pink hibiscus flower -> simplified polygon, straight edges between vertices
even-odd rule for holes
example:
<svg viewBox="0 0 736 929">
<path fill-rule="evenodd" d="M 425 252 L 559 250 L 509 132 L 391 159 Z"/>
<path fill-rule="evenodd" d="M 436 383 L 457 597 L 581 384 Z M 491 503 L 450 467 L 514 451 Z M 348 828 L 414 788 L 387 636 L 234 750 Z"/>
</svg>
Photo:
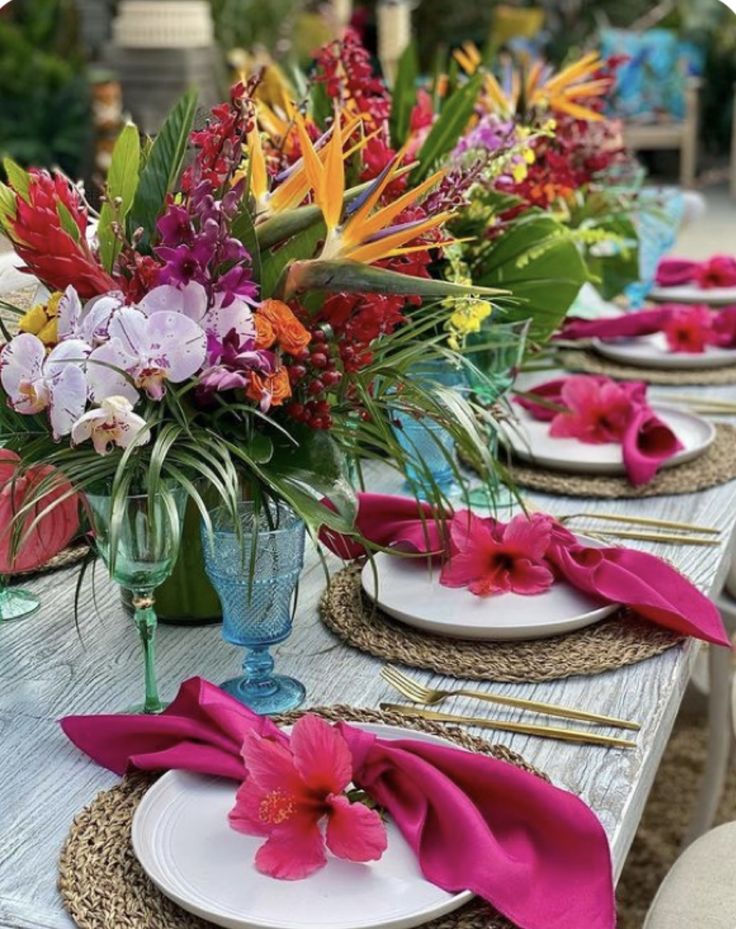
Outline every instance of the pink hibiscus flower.
<svg viewBox="0 0 736 929">
<path fill-rule="evenodd" d="M 722 287 L 728 287 L 736 285 L 736 258 L 725 255 L 716 255 L 697 267 L 695 274 L 696 281 L 701 288 L 706 289 Z"/>
<path fill-rule="evenodd" d="M 683 305 L 673 307 L 671 314 L 663 327 L 669 349 L 673 352 L 696 353 L 703 353 L 707 345 L 713 343 L 716 337 L 713 328 L 713 314 L 706 305 L 697 304 L 690 306 Z"/>
<path fill-rule="evenodd" d="M 561 390 L 560 398 L 567 411 L 556 415 L 551 423 L 549 434 L 554 437 L 576 438 L 587 444 L 598 444 L 621 441 L 632 413 L 632 398 L 624 387 L 612 381 L 603 381 L 597 378 L 580 375 L 567 378 Z"/>
<path fill-rule="evenodd" d="M 248 835 L 266 836 L 267 840 L 258 850 L 254 861 L 258 870 L 273 877 L 294 880 L 306 877 L 326 864 L 325 845 L 337 857 L 359 862 L 378 860 L 387 847 L 385 828 L 378 813 L 359 802 L 351 803 L 344 793 L 353 777 L 352 755 L 345 740 L 336 729 L 320 718 L 308 714 L 298 720 L 287 744 L 249 732 L 241 750 L 248 776 L 237 792 L 235 806 L 228 816 L 231 827 Z"/>
<path fill-rule="evenodd" d="M 468 511 L 461 511 L 454 517 L 450 526 L 452 553 L 442 570 L 440 581 L 446 587 L 466 587 L 480 597 L 499 592 L 511 592 L 527 595 L 538 594 L 548 589 L 554 581 L 554 576 L 544 557 L 551 541 L 552 519 L 538 514 L 529 517 L 519 514 L 506 525 L 491 519 L 483 519 Z"/>
</svg>

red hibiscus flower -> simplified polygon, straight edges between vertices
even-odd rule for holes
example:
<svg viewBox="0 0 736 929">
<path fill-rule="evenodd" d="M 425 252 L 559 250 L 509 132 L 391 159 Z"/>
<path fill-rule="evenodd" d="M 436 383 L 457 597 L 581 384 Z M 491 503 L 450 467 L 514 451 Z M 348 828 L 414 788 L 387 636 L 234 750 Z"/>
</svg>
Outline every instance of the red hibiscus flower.
<svg viewBox="0 0 736 929">
<path fill-rule="evenodd" d="M 687 306 L 683 305 L 674 308 L 669 318 L 663 327 L 669 349 L 673 352 L 696 353 L 703 353 L 708 344 L 712 344 L 716 338 L 713 328 L 713 314 L 706 305 L 697 305 Z"/>
<path fill-rule="evenodd" d="M 440 581 L 446 587 L 466 587 L 479 597 L 507 591 L 529 595 L 541 593 L 552 585 L 554 576 L 544 557 L 551 541 L 552 519 L 541 515 L 517 516 L 505 525 L 491 519 L 482 519 L 468 511 L 461 511 L 454 517 L 450 527 L 452 554 L 442 570 Z"/>
<path fill-rule="evenodd" d="M 552 420 L 549 434 L 554 437 L 576 438 L 587 444 L 598 444 L 621 441 L 632 413 L 632 398 L 626 388 L 612 381 L 603 381 L 582 375 L 567 378 L 560 392 L 560 399 L 567 412 L 557 414 Z"/>
<path fill-rule="evenodd" d="M 326 864 L 325 845 L 337 857 L 359 862 L 379 859 L 387 846 L 385 829 L 378 813 L 359 802 L 351 803 L 344 793 L 353 777 L 351 752 L 345 740 L 336 729 L 318 717 L 308 714 L 296 721 L 288 745 L 249 731 L 241 751 L 249 775 L 238 791 L 235 806 L 229 816 L 231 827 L 245 834 L 268 837 L 256 854 L 255 863 L 258 870 L 273 877 L 294 880 L 306 877 Z"/>
</svg>

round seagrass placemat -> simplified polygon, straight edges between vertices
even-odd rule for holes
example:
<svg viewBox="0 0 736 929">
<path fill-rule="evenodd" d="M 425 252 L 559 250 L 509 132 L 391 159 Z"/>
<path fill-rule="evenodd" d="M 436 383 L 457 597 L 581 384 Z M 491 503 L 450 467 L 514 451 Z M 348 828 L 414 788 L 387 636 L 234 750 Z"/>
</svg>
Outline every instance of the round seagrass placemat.
<svg viewBox="0 0 736 929">
<path fill-rule="evenodd" d="M 589 475 L 555 470 L 515 461 L 511 469 L 511 475 L 515 484 L 542 492 L 575 497 L 616 498 L 635 498 L 692 493 L 723 484 L 736 478 L 736 426 L 721 423 L 716 425 L 716 434 L 713 443 L 703 454 L 689 462 L 669 468 L 664 468 L 647 484 L 633 486 L 625 476 Z"/>
<path fill-rule="evenodd" d="M 682 637 L 622 610 L 610 618 L 588 627 L 563 635 L 533 640 L 485 642 L 437 636 L 400 624 L 381 611 L 363 592 L 360 579 L 361 566 L 352 565 L 333 576 L 320 604 L 321 617 L 324 624 L 347 644 L 385 660 L 465 679 L 511 682 L 535 682 L 559 679 L 575 675 L 591 675 L 625 666 L 657 655 L 682 641 Z"/>
<path fill-rule="evenodd" d="M 73 566 L 84 560 L 90 552 L 90 546 L 85 542 L 73 543 L 65 548 L 43 565 L 28 571 L 14 573 L 11 577 L 30 577 L 52 572 Z"/>
<path fill-rule="evenodd" d="M 736 365 L 726 365 L 717 368 L 703 369 L 673 369 L 651 368 L 623 364 L 604 357 L 591 350 L 560 350 L 557 357 L 560 365 L 568 370 L 607 376 L 622 380 L 640 380 L 650 384 L 676 386 L 691 385 L 724 385 L 736 383 Z"/>
<path fill-rule="evenodd" d="M 76 816 L 60 855 L 58 885 L 65 907 L 79 929 L 208 929 L 212 924 L 186 912 L 162 894 L 150 881 L 135 857 L 131 842 L 131 828 L 134 812 L 147 789 L 157 778 L 157 774 L 139 773 L 127 777 L 118 785 L 97 795 L 90 805 Z M 383 723 L 431 733 L 447 738 L 462 747 L 506 761 L 547 780 L 546 776 L 527 763 L 519 755 L 500 745 L 494 745 L 470 735 L 457 728 L 422 720 L 413 720 L 388 712 L 339 706 L 312 708 L 308 711 L 334 721 L 342 720 L 358 723 Z M 481 901 L 474 901 L 459 910 L 426 924 L 426 929 L 513 929 L 512 924 Z M 281 717 L 278 722 L 290 723 L 303 714 L 295 712 Z"/>
</svg>

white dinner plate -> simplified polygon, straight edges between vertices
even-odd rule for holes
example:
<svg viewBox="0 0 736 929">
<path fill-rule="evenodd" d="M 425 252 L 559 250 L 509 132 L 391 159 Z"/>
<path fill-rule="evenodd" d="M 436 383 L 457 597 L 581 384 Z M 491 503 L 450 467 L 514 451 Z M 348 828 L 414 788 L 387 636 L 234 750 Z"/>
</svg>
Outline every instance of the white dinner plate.
<svg viewBox="0 0 736 929">
<path fill-rule="evenodd" d="M 369 561 L 363 569 L 361 577 L 364 591 L 385 612 L 402 623 L 436 634 L 455 638 L 485 640 L 519 640 L 554 636 L 590 625 L 601 620 L 615 611 L 618 605 L 605 604 L 564 582 L 558 582 L 542 594 L 527 596 L 507 592 L 480 598 L 464 588 L 451 588 L 440 585 L 440 568 L 429 569 L 425 561 L 380 552 L 373 558 L 378 580 Z"/>
<path fill-rule="evenodd" d="M 703 353 L 673 352 L 668 348 L 665 335 L 661 332 L 649 335 L 608 341 L 597 339 L 592 340 L 593 347 L 600 355 L 619 362 L 636 366 L 678 370 L 707 369 L 736 364 L 736 348 L 724 348 L 708 345 Z"/>
<path fill-rule="evenodd" d="M 656 302 L 667 303 L 705 304 L 711 306 L 719 306 L 731 304 L 736 304 L 736 286 L 722 287 L 704 289 L 692 284 L 667 287 L 656 286 L 648 293 L 648 298 Z"/>
<path fill-rule="evenodd" d="M 616 475 L 625 474 L 622 447 L 619 443 L 585 444 L 574 438 L 553 437 L 549 435 L 550 423 L 534 419 L 529 412 L 515 404 L 517 421 L 504 424 L 502 438 L 518 457 L 541 467 L 573 473 Z M 671 467 L 690 461 L 705 452 L 715 438 L 715 427 L 711 421 L 677 407 L 660 404 L 652 404 L 652 409 L 673 431 L 684 447 L 664 463 L 663 467 Z"/>
<path fill-rule="evenodd" d="M 169 771 L 147 791 L 133 818 L 132 839 L 135 854 L 148 876 L 164 894 L 186 910 L 225 929 L 409 929 L 453 911 L 473 898 L 469 890 L 451 895 L 423 878 L 416 857 L 391 820 L 386 823 L 389 844 L 380 861 L 363 864 L 340 860 L 328 854 L 327 866 L 304 880 L 292 881 L 279 880 L 260 874 L 254 866 L 255 851 L 266 839 L 244 835 L 230 828 L 227 817 L 234 804 L 237 785 L 234 781 L 181 771 Z M 410 738 L 442 744 L 453 744 L 428 734 L 385 725 L 360 724 L 362 728 L 388 739 Z"/>
</svg>

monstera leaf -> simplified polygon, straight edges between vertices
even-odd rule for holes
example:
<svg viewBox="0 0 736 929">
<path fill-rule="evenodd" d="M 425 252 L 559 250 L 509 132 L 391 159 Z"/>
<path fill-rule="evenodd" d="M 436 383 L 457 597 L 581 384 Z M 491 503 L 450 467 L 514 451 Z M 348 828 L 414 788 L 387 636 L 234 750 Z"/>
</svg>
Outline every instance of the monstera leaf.
<svg viewBox="0 0 736 929">
<path fill-rule="evenodd" d="M 558 327 L 588 276 L 586 265 L 569 230 L 551 216 L 533 213 L 510 228 L 484 254 L 481 262 L 474 268 L 473 281 L 481 285 L 508 289 L 518 302 L 510 307 L 504 317 L 510 321 L 532 318 L 530 338 L 534 343 L 545 342 Z"/>
</svg>

